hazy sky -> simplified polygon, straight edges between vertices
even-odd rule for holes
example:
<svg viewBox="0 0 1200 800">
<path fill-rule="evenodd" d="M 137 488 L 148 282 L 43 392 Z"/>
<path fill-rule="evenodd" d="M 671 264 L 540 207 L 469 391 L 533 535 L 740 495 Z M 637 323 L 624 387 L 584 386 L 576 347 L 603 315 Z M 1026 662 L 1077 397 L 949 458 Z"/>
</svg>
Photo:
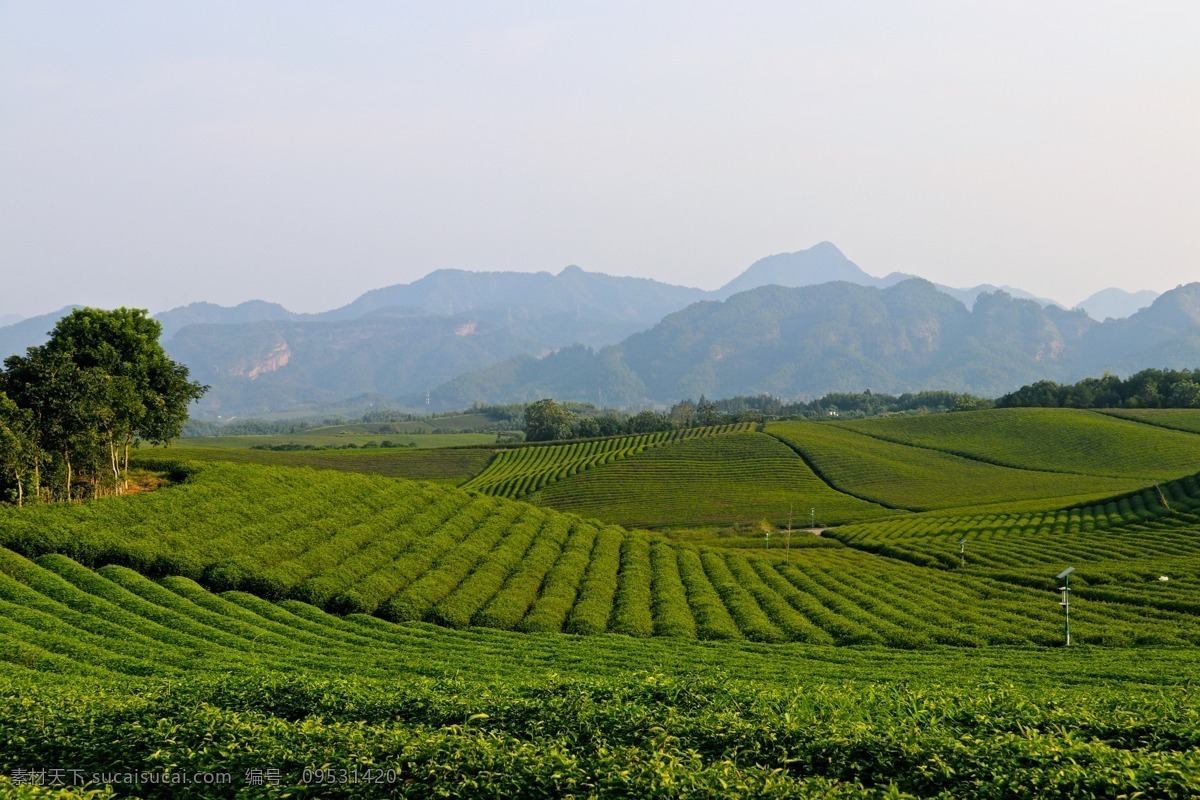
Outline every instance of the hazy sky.
<svg viewBox="0 0 1200 800">
<path fill-rule="evenodd" d="M 910 271 L 949 285 L 1010 284 L 1072 304 L 1103 286 L 1164 290 L 1200 277 L 1200 2 L 967 2 L 528 2 L 0 2 L 0 313 L 37 314 L 71 303 L 167 308 L 202 299 L 225 304 L 263 297 L 303 312 L 336 307 L 370 288 L 411 281 L 438 267 L 559 271 L 565 264 L 715 289 L 761 256 L 832 241 L 870 274 Z"/>
</svg>

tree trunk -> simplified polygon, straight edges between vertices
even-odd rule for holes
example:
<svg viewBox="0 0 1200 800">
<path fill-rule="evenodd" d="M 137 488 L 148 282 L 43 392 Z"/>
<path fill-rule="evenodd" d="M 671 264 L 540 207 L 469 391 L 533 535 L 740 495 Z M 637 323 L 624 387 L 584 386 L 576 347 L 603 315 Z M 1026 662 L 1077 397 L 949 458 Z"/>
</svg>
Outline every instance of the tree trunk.
<svg viewBox="0 0 1200 800">
<path fill-rule="evenodd" d="M 110 467 L 114 476 L 114 492 L 122 495 L 124 487 L 120 467 L 120 452 L 117 444 L 114 439 L 110 438 L 109 443 L 109 447 Z"/>
<path fill-rule="evenodd" d="M 20 470 L 16 469 L 14 473 L 18 488 L 18 507 L 23 507 L 23 482 L 22 482 Z"/>
<path fill-rule="evenodd" d="M 66 466 L 65 489 L 65 501 L 70 503 L 71 499 L 72 469 L 69 453 L 69 451 L 64 451 L 64 459 Z"/>
</svg>

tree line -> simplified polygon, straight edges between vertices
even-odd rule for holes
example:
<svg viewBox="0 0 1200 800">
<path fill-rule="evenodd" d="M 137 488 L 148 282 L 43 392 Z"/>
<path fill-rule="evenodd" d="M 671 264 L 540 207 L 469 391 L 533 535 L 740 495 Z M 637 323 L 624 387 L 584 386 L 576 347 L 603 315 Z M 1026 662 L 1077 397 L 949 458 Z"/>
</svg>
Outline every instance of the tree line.
<svg viewBox="0 0 1200 800">
<path fill-rule="evenodd" d="M 997 407 L 1124 408 L 1200 408 L 1200 370 L 1145 369 L 1125 379 L 1107 373 L 1099 378 L 1086 378 L 1074 384 L 1061 384 L 1046 380 L 1027 385 L 996 400 Z"/>
<path fill-rule="evenodd" d="M 0 373 L 0 495 L 19 504 L 71 500 L 120 493 L 126 490 L 130 450 L 142 442 L 164 445 L 179 435 L 186 420 L 188 406 L 209 388 L 189 379 L 188 368 L 169 359 L 159 342 L 162 326 L 141 309 L 104 310 L 83 307 L 60 319 L 44 345 L 28 348 L 26 354 L 7 357 Z"/>
<path fill-rule="evenodd" d="M 935 413 L 991 408 L 993 401 L 967 394 L 942 391 L 925 391 L 897 396 L 873 393 L 868 390 L 861 393 L 833 393 L 812 401 L 787 402 L 769 395 L 746 396 L 710 401 L 703 396 L 698 400 L 681 400 L 666 411 L 645 410 L 631 414 L 599 409 L 588 403 L 557 402 L 549 398 L 527 405 L 522 409 L 526 441 L 543 441 L 651 433 L 691 427 L 719 425 L 742 422 L 759 422 L 769 419 L 819 419 L 834 416 L 850 418 L 873 416 L 892 413 Z"/>
</svg>

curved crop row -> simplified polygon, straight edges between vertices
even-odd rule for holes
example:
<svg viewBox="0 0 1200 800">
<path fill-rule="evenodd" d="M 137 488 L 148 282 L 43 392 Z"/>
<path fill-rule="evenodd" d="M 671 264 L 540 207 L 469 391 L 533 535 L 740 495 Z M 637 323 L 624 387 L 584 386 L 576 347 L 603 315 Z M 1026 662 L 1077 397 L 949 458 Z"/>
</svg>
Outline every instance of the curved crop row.
<svg viewBox="0 0 1200 800">
<path fill-rule="evenodd" d="M 753 423 L 733 423 L 719 426 L 702 427 L 559 444 L 535 444 L 499 451 L 483 471 L 464 484 L 463 488 L 506 497 L 521 498 L 554 483 L 593 468 L 670 443 L 752 429 Z"/>
</svg>

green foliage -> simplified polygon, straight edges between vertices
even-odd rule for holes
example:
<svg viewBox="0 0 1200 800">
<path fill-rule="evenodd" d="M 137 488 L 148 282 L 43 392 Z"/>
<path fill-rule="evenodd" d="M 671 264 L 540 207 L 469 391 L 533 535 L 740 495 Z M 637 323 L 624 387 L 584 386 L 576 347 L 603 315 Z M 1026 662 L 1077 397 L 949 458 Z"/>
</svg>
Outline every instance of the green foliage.
<svg viewBox="0 0 1200 800">
<path fill-rule="evenodd" d="M 88 483 L 92 497 L 123 490 L 130 449 L 140 440 L 162 445 L 180 435 L 189 404 L 203 395 L 207 388 L 188 379 L 188 369 L 168 358 L 158 341 L 161 325 L 142 310 L 81 308 L 58 320 L 45 345 L 29 348 L 25 356 L 14 355 L 5 360 L 5 370 L 0 376 L 0 388 L 26 415 L 30 452 L 20 483 L 32 481 L 34 499 L 75 499 L 81 482 Z"/>
<path fill-rule="evenodd" d="M 1099 409 L 1122 408 L 1134 409 L 1151 408 L 1200 408 L 1200 371 L 1185 369 L 1181 370 L 1145 369 L 1123 380 L 1107 372 L 1102 378 L 1086 378 L 1074 384 L 1062 385 L 1046 380 L 1035 382 L 1003 396 L 996 401 L 997 407 L 1095 408 Z"/>
<path fill-rule="evenodd" d="M 739 396 L 715 401 L 714 407 L 725 414 L 742 414 L 753 412 L 763 417 L 787 418 L 824 419 L 834 416 L 841 418 L 856 418 L 903 414 L 938 414 L 947 412 L 985 409 L 992 407 L 992 401 L 969 394 L 938 390 L 928 390 L 897 395 L 867 390 L 860 392 L 832 392 L 814 400 L 805 402 L 787 402 L 771 395 Z"/>
<path fill-rule="evenodd" d="M 32 415 L 29 411 L 20 407 L 0 390 L 0 491 L 7 490 L 18 506 L 23 505 L 27 477 L 37 464 L 37 446 Z"/>
<path fill-rule="evenodd" d="M 572 413 L 558 404 L 553 399 L 547 398 L 531 404 L 525 408 L 524 417 L 526 439 L 531 442 L 555 440 L 569 438 L 573 430 L 575 418 Z"/>
</svg>

